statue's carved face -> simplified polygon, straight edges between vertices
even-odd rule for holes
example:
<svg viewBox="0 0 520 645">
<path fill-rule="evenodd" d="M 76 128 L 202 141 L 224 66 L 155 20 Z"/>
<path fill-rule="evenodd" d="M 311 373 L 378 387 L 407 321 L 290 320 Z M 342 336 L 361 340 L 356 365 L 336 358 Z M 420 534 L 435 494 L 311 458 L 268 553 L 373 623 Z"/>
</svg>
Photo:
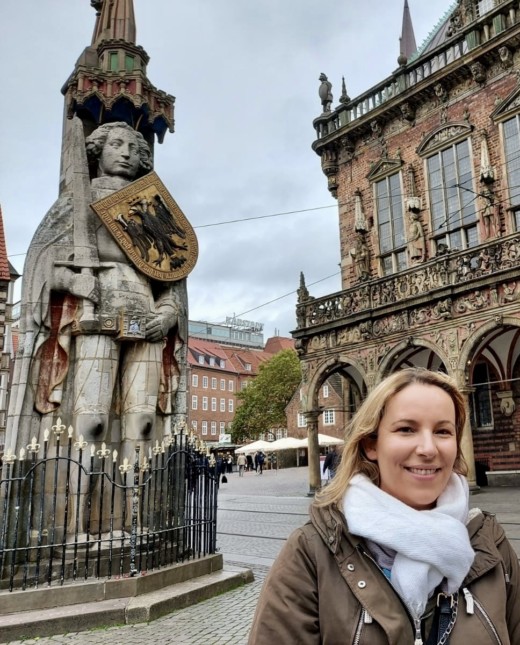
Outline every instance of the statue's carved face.
<svg viewBox="0 0 520 645">
<path fill-rule="evenodd" d="M 120 128 L 115 128 L 109 133 L 103 148 L 99 161 L 99 169 L 100 175 L 119 176 L 132 179 L 136 176 L 140 165 L 139 146 L 136 137 L 131 131 Z"/>
</svg>

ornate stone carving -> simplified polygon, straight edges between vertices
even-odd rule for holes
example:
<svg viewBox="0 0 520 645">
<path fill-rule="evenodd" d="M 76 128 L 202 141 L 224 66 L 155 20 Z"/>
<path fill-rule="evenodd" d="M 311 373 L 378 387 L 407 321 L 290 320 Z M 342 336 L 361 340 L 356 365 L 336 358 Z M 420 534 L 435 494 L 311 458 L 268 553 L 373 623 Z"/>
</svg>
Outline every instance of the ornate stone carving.
<svg viewBox="0 0 520 645">
<path fill-rule="evenodd" d="M 434 92 L 439 104 L 446 103 L 449 97 L 448 92 L 446 88 L 443 84 L 439 82 L 434 87 Z"/>
<path fill-rule="evenodd" d="M 462 298 L 457 301 L 455 305 L 455 311 L 461 314 L 479 310 L 489 306 L 489 294 L 483 292 L 476 289 L 471 295 Z"/>
<path fill-rule="evenodd" d="M 420 262 L 425 259 L 426 245 L 424 231 L 417 212 L 412 212 L 410 215 L 410 222 L 408 230 L 407 250 L 411 262 Z"/>
<path fill-rule="evenodd" d="M 501 294 L 499 298 L 500 304 L 507 304 L 511 302 L 515 302 L 520 297 L 520 293 L 517 288 L 517 283 L 518 282 L 514 281 L 510 283 L 503 283 L 501 287 Z"/>
<path fill-rule="evenodd" d="M 494 169 L 491 165 L 490 160 L 487 139 L 486 133 L 485 131 L 481 133 L 481 148 L 480 171 L 480 181 L 485 184 L 492 184 L 495 180 L 495 176 Z"/>
<path fill-rule="evenodd" d="M 370 275 L 370 259 L 368 246 L 366 242 L 365 235 L 359 232 L 356 238 L 355 247 L 349 251 L 354 261 L 356 274 L 359 280 L 363 281 L 369 279 Z"/>
<path fill-rule="evenodd" d="M 503 414 L 508 417 L 512 416 L 516 409 L 516 407 L 513 396 L 513 390 L 504 391 L 496 392 L 497 397 L 500 402 L 500 409 Z"/>
<path fill-rule="evenodd" d="M 486 68 L 480 61 L 476 61 L 470 65 L 470 70 L 472 77 L 474 81 L 480 84 L 484 83 L 486 80 Z"/>
<path fill-rule="evenodd" d="M 423 141 L 418 148 L 417 151 L 419 155 L 424 155 L 434 150 L 435 148 L 443 146 L 449 141 L 467 136 L 471 133 L 472 127 L 465 123 L 453 123 L 451 124 L 442 126 L 429 135 L 425 137 Z"/>
<path fill-rule="evenodd" d="M 481 219 L 486 240 L 498 237 L 500 234 L 500 206 L 498 202 L 496 202 L 494 194 L 491 189 L 486 188 L 481 194 L 481 200 L 483 204 L 483 207 L 481 211 Z"/>
<path fill-rule="evenodd" d="M 408 101 L 401 103 L 400 107 L 402 118 L 412 124 L 415 122 L 416 112 L 416 108 Z"/>
<path fill-rule="evenodd" d="M 452 300 L 449 298 L 438 302 L 433 306 L 428 306 L 417 309 L 411 310 L 409 319 L 411 326 L 421 326 L 427 323 L 452 318 Z"/>
<path fill-rule="evenodd" d="M 327 176 L 328 188 L 332 195 L 335 197 L 337 196 L 337 177 L 338 167 L 337 150 L 335 144 L 331 144 L 322 149 L 321 154 L 321 164 L 323 173 Z"/>
<path fill-rule="evenodd" d="M 408 316 L 406 311 L 401 312 L 401 313 L 382 318 L 374 321 L 372 326 L 372 330 L 374 337 L 379 337 L 388 335 L 406 330 L 408 327 Z"/>
<path fill-rule="evenodd" d="M 513 65 L 513 52 L 508 46 L 504 45 L 499 48 L 498 51 L 502 68 L 506 70 L 511 68 Z"/>
</svg>

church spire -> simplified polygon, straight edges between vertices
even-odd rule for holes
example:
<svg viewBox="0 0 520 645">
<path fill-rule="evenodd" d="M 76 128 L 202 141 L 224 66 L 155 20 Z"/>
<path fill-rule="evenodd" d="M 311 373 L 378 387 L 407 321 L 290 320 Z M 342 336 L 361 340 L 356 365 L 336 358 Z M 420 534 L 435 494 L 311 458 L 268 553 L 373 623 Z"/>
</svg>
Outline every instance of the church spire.
<svg viewBox="0 0 520 645">
<path fill-rule="evenodd" d="M 404 6 L 402 28 L 402 34 L 400 38 L 400 54 L 397 62 L 401 65 L 405 65 L 412 54 L 414 54 L 417 49 L 413 27 L 409 8 L 408 4 L 408 0 L 404 0 Z"/>
<path fill-rule="evenodd" d="M 91 45 L 96 46 L 103 41 L 108 40 L 122 40 L 132 44 L 136 44 L 136 27 L 133 0 L 91 0 L 91 5 L 96 9 L 97 17 Z"/>
</svg>

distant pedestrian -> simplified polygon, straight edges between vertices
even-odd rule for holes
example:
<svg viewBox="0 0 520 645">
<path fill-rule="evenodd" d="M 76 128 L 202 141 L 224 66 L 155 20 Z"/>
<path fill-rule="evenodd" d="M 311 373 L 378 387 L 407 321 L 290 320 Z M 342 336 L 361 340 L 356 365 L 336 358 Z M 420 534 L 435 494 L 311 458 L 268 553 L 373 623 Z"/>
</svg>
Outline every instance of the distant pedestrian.
<svg viewBox="0 0 520 645">
<path fill-rule="evenodd" d="M 226 460 L 226 470 L 228 474 L 231 474 L 233 470 L 233 459 L 230 453 L 228 453 L 227 452 L 225 462 Z"/>
<path fill-rule="evenodd" d="M 238 458 L 237 459 L 237 463 L 239 471 L 239 476 L 242 477 L 244 473 L 244 470 L 246 466 L 247 462 L 246 456 L 243 454 L 239 454 Z"/>
<path fill-rule="evenodd" d="M 246 469 L 247 471 L 251 471 L 255 469 L 254 463 L 253 462 L 253 458 L 250 453 L 247 456 L 246 454 L 247 465 Z"/>
<path fill-rule="evenodd" d="M 341 459 L 341 454 L 337 451 L 337 446 L 333 446 L 328 453 L 326 457 L 324 462 L 323 469 L 324 475 L 327 470 L 329 470 L 328 477 L 330 479 L 334 478 Z"/>
<path fill-rule="evenodd" d="M 265 456 L 263 452 L 262 451 L 258 451 L 255 455 L 255 467 L 257 474 L 262 475 L 263 473 L 263 467 L 265 460 Z"/>
</svg>

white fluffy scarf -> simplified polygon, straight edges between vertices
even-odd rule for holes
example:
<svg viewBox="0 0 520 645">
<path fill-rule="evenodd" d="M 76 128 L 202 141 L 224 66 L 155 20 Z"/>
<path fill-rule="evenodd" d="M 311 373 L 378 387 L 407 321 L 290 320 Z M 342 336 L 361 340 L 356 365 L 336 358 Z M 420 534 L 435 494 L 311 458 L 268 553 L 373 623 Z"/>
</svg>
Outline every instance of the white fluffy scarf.
<svg viewBox="0 0 520 645">
<path fill-rule="evenodd" d="M 378 488 L 365 475 L 357 474 L 351 480 L 343 500 L 343 509 L 350 532 L 397 552 L 391 571 L 391 583 L 406 605 L 414 619 L 420 619 L 423 614 L 429 597 L 445 577 L 447 581 L 447 593 L 451 594 L 458 590 L 473 562 L 475 554 L 471 546 L 465 524 L 468 516 L 469 489 L 466 480 L 461 475 L 452 474 L 446 487 L 432 510 L 419 511 L 414 509 Z"/>
</svg>

